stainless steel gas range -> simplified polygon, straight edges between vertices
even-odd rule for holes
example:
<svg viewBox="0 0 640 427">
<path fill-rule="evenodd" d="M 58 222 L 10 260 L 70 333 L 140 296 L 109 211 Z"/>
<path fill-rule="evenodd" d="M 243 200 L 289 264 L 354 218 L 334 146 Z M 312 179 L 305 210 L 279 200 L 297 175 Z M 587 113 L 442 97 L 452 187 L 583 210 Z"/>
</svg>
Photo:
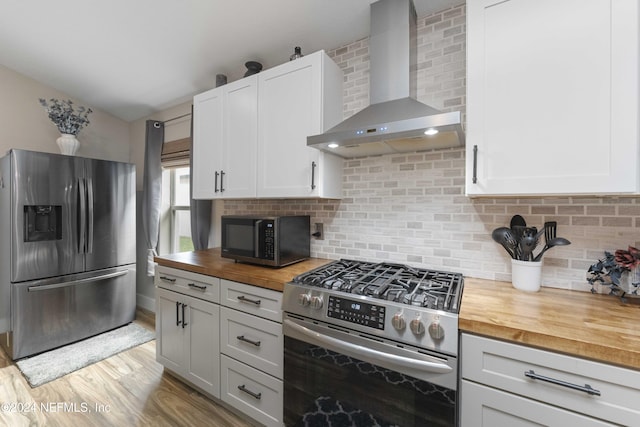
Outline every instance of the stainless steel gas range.
<svg viewBox="0 0 640 427">
<path fill-rule="evenodd" d="M 458 332 L 458 314 L 463 288 L 462 274 L 416 268 L 400 264 L 363 262 L 343 259 L 320 267 L 298 276 L 285 286 L 283 298 L 285 347 L 284 399 L 285 425 L 308 426 L 314 425 L 451 426 L 456 425 Z"/>
</svg>

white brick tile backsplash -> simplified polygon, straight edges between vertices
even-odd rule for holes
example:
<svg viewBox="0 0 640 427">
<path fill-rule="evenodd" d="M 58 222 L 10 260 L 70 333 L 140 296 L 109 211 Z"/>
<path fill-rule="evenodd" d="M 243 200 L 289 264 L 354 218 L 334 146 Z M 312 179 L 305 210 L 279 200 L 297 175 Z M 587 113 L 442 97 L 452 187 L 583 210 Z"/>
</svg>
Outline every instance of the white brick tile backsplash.
<svg viewBox="0 0 640 427">
<path fill-rule="evenodd" d="M 324 222 L 325 240 L 312 240 L 312 256 L 334 259 L 344 257 L 374 261 L 392 261 L 423 267 L 456 271 L 471 277 L 510 281 L 510 261 L 504 250 L 490 238 L 492 229 L 508 224 L 512 215 L 521 213 L 530 224 L 540 227 L 546 220 L 558 221 L 558 235 L 569 239 L 573 245 L 552 248 L 543 259 L 543 286 L 589 291 L 590 287 L 585 280 L 587 268 L 607 251 L 640 245 L 640 197 L 515 197 L 470 199 L 464 196 L 465 156 L 463 148 L 411 154 L 391 155 L 346 160 L 344 164 L 343 200 L 232 200 L 224 202 L 223 214 L 309 214 L 312 222 Z M 420 101 L 446 111 L 465 111 L 466 72 L 465 67 L 465 4 L 418 20 L 418 79 L 417 96 Z M 368 38 L 328 51 L 344 72 L 344 118 L 349 117 L 369 104 L 369 67 Z"/>
</svg>

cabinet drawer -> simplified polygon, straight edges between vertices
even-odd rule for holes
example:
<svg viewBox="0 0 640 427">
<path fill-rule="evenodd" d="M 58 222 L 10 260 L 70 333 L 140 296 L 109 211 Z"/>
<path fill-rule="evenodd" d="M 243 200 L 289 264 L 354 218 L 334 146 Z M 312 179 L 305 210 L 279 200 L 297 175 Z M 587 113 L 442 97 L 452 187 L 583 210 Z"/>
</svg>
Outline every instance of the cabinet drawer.
<svg viewBox="0 0 640 427">
<path fill-rule="evenodd" d="M 283 371 L 283 343 L 282 324 L 260 318 L 228 308 L 222 306 L 221 315 L 221 352 L 278 378 L 282 379 Z"/>
<path fill-rule="evenodd" d="M 225 306 L 274 321 L 282 323 L 282 318 L 281 306 L 283 293 L 271 290 L 222 279 L 221 282 L 221 304 Z"/>
<path fill-rule="evenodd" d="M 156 268 L 155 283 L 157 287 L 166 289 L 205 300 L 210 302 L 219 303 L 220 299 L 220 279 L 215 277 L 203 275 L 182 270 L 159 266 Z"/>
<path fill-rule="evenodd" d="M 537 425 L 552 426 L 570 426 L 595 427 L 614 426 L 612 424 L 558 408 L 542 403 L 471 382 L 462 379 L 461 385 L 462 395 L 460 412 L 461 416 L 460 423 L 461 427 L 520 427 Z"/>
<path fill-rule="evenodd" d="M 462 334 L 462 378 L 480 383 L 573 411 L 624 425 L 632 425 L 640 419 L 640 408 L 637 403 L 640 399 L 640 371 L 631 370 L 516 344 L 499 341 L 467 334 Z M 563 382 L 556 385 L 543 379 L 532 379 L 524 374 L 531 371 L 538 375 Z M 584 390 L 587 386 L 598 391 L 600 395 L 592 395 L 569 386 L 569 384 L 578 386 Z"/>
<path fill-rule="evenodd" d="M 221 399 L 252 418 L 267 426 L 282 426 L 283 402 L 283 386 L 282 381 L 221 354 Z"/>
</svg>

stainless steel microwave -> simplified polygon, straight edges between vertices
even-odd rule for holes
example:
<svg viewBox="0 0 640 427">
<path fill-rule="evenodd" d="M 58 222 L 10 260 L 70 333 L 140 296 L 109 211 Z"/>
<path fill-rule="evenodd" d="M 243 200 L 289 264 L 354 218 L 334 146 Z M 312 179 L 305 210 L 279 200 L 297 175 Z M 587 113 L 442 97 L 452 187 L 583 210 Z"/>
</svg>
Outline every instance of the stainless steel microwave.
<svg viewBox="0 0 640 427">
<path fill-rule="evenodd" d="M 244 262 L 279 267 L 294 263 L 309 258 L 310 254 L 310 216 L 246 216 L 225 215 L 221 216 L 221 257 L 229 258 Z"/>
</svg>

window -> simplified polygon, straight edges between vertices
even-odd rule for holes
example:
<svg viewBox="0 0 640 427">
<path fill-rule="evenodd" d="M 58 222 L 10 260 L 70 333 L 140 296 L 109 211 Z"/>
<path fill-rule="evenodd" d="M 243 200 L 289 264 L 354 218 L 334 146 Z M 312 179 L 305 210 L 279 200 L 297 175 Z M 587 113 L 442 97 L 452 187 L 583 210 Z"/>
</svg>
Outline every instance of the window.
<svg viewBox="0 0 640 427">
<path fill-rule="evenodd" d="M 193 244 L 191 237 L 190 210 L 190 167 L 170 168 L 170 184 L 169 188 L 170 196 L 169 219 L 170 252 L 182 252 L 195 250 Z"/>
</svg>

